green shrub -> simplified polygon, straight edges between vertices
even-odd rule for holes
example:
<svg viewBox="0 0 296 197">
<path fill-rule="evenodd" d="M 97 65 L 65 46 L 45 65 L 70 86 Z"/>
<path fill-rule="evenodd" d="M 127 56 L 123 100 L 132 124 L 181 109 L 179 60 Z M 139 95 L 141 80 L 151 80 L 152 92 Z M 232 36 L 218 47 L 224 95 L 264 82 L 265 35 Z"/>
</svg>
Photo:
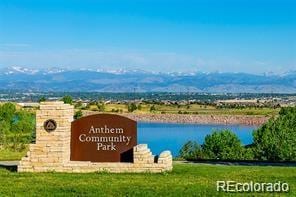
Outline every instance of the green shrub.
<svg viewBox="0 0 296 197">
<path fill-rule="evenodd" d="M 128 106 L 128 112 L 132 112 L 138 109 L 137 108 L 137 107 L 135 103 L 129 103 Z"/>
<path fill-rule="evenodd" d="M 16 111 L 16 108 L 14 104 L 12 103 L 7 103 L 3 104 L 0 108 L 0 120 L 6 121 L 7 122 L 11 124 L 13 120 L 14 115 Z"/>
<path fill-rule="evenodd" d="M 119 109 L 116 109 L 112 108 L 111 112 L 116 113 L 120 112 L 119 111 Z"/>
<path fill-rule="evenodd" d="M 41 102 L 45 102 L 46 100 L 46 99 L 43 95 L 40 99 L 39 97 L 39 104 Z"/>
<path fill-rule="evenodd" d="M 142 105 L 140 103 L 137 107 L 138 110 L 142 110 Z"/>
<path fill-rule="evenodd" d="M 243 156 L 242 160 L 254 160 L 254 152 L 253 148 L 249 147 L 251 148 L 247 147 L 243 147 Z"/>
<path fill-rule="evenodd" d="M 105 110 L 105 104 L 102 102 L 98 103 L 97 102 L 97 107 L 100 112 L 104 112 Z"/>
<path fill-rule="evenodd" d="M 15 105 L 11 103 L 5 103 L 4 105 L 0 106 L 0 146 L 3 148 L 11 148 L 16 151 L 19 151 L 25 148 L 25 144 L 27 144 L 34 140 L 35 136 L 35 119 L 33 114 L 24 110 L 16 110 Z"/>
<path fill-rule="evenodd" d="M 279 117 L 270 119 L 269 121 L 260 127 L 260 128 L 253 132 L 254 142 L 254 148 L 255 158 L 261 160 L 284 161 L 296 161 L 296 107 L 290 107 L 286 108 L 282 108 L 279 113 Z"/>
<path fill-rule="evenodd" d="M 18 111 L 15 115 L 13 123 L 11 126 L 11 133 L 13 137 L 11 141 L 10 142 L 12 143 L 11 146 L 14 150 L 21 150 L 25 148 L 25 144 L 30 143 L 33 139 L 33 135 L 35 128 L 35 124 L 33 115 L 25 111 Z M 25 138 L 22 136 L 27 136 L 27 138 Z"/>
<path fill-rule="evenodd" d="M 203 153 L 200 145 L 196 142 L 192 141 L 188 141 L 188 142 L 184 144 L 179 153 L 181 158 L 185 159 L 186 160 L 192 160 L 203 159 Z"/>
<path fill-rule="evenodd" d="M 10 131 L 10 125 L 7 121 L 1 120 L 0 123 L 0 147 L 5 147 L 7 144 L 7 136 Z"/>
<path fill-rule="evenodd" d="M 156 109 L 155 105 L 152 105 L 150 108 L 150 112 L 156 111 Z"/>
<path fill-rule="evenodd" d="M 76 120 L 82 117 L 83 115 L 82 111 L 81 110 L 77 110 L 79 111 L 76 111 L 74 115 L 74 119 Z"/>
<path fill-rule="evenodd" d="M 61 100 L 66 104 L 72 104 L 73 102 L 73 98 L 71 96 L 67 95 L 65 95 Z"/>
<path fill-rule="evenodd" d="M 244 159 L 244 151 L 240 141 L 236 135 L 232 132 L 228 130 L 223 130 L 221 131 L 216 131 L 211 134 L 206 136 L 205 141 L 203 145 L 203 151 L 206 156 L 208 159 L 229 160 L 237 160 Z"/>
<path fill-rule="evenodd" d="M 232 132 L 228 130 L 223 130 L 219 131 L 216 131 L 206 136 L 204 144 L 200 146 L 197 142 L 189 141 L 184 145 L 180 151 L 180 157 L 187 160 L 213 159 L 214 160 L 251 160 L 254 158 L 253 149 L 250 147 L 246 147 L 242 146 L 240 141 L 236 135 Z"/>
</svg>

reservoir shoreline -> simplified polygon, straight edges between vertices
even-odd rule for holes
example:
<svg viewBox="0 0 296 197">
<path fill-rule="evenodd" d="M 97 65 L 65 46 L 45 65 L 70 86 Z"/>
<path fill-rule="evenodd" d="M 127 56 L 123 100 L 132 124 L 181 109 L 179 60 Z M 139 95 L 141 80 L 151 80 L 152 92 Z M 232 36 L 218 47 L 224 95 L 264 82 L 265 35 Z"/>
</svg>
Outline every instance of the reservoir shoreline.
<svg viewBox="0 0 296 197">
<path fill-rule="evenodd" d="M 129 118 L 139 122 L 156 123 L 180 123 L 187 124 L 185 123 L 192 124 L 211 124 L 232 125 L 250 125 L 259 126 L 267 122 L 270 117 L 265 116 L 247 115 L 207 115 L 185 114 L 142 114 L 124 113 L 120 113 L 122 114 L 118 114 Z M 97 114 L 100 112 L 94 112 L 88 111 L 83 115 L 90 115 Z"/>
</svg>

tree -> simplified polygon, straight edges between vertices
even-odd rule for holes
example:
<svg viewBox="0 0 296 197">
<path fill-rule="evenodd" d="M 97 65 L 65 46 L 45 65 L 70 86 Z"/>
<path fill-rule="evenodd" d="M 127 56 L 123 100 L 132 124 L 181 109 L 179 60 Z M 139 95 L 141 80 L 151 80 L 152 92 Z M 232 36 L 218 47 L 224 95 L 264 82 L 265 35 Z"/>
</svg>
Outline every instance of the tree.
<svg viewBox="0 0 296 197">
<path fill-rule="evenodd" d="M 104 112 L 105 110 L 105 106 L 104 102 L 99 102 L 101 103 L 97 103 L 97 107 L 100 112 Z"/>
<path fill-rule="evenodd" d="M 10 131 L 10 124 L 7 122 L 3 120 L 1 120 L 0 123 L 0 149 L 2 145 L 3 146 L 6 146 L 7 144 L 7 135 Z"/>
<path fill-rule="evenodd" d="M 129 103 L 128 106 L 128 112 L 132 112 L 138 109 L 137 108 L 137 107 L 135 103 Z"/>
<path fill-rule="evenodd" d="M 24 110 L 16 110 L 16 108 L 14 104 L 10 103 L 6 103 L 0 107 L 0 144 L 2 147 L 4 146 L 8 148 L 12 148 L 15 150 L 21 150 L 26 146 L 23 144 L 27 144 L 29 143 L 34 139 L 35 135 L 35 117 L 31 113 Z"/>
<path fill-rule="evenodd" d="M 210 159 L 232 160 L 244 159 L 244 151 L 240 141 L 236 135 L 232 132 L 229 130 L 224 130 L 220 131 L 216 131 L 209 135 L 205 136 L 205 141 L 203 145 L 203 151 L 207 158 Z"/>
<path fill-rule="evenodd" d="M 43 95 L 39 100 L 39 103 L 42 102 L 46 101 L 46 99 Z"/>
<path fill-rule="evenodd" d="M 11 131 L 13 135 L 12 142 L 12 148 L 15 150 L 20 150 L 24 148 L 24 144 L 31 142 L 33 137 L 33 132 L 35 129 L 34 119 L 32 115 L 32 114 L 29 113 L 25 111 L 20 111 L 16 113 L 16 117 L 11 127 Z M 24 136 L 28 136 L 27 138 Z"/>
<path fill-rule="evenodd" d="M 150 112 L 156 111 L 155 105 L 152 105 L 150 108 Z"/>
<path fill-rule="evenodd" d="M 73 98 L 71 96 L 67 95 L 65 95 L 61 100 L 66 104 L 72 104 L 73 102 Z"/>
<path fill-rule="evenodd" d="M 186 160 L 193 160 L 202 159 L 203 157 L 203 153 L 200 145 L 196 142 L 192 141 L 188 141 L 188 142 L 184 144 L 179 153 L 181 158 L 185 159 Z"/>
<path fill-rule="evenodd" d="M 261 160 L 284 161 L 296 161 L 296 107 L 289 107 L 285 108 L 282 108 L 279 113 L 279 117 L 270 119 L 269 121 L 260 127 L 260 128 L 253 132 L 255 158 Z"/>
<path fill-rule="evenodd" d="M 138 110 L 142 110 L 142 105 L 140 103 L 137 107 Z"/>
<path fill-rule="evenodd" d="M 2 120 L 6 121 L 10 123 L 12 123 L 14 114 L 16 112 L 16 108 L 14 104 L 10 103 L 7 103 L 3 104 L 0 108 L 0 120 Z"/>
</svg>

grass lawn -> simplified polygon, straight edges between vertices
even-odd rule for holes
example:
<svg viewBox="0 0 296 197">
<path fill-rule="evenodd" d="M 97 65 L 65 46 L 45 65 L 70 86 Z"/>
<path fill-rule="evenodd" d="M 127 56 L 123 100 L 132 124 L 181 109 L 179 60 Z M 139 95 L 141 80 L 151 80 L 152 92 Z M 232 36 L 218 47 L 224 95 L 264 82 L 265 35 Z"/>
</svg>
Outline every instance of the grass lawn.
<svg viewBox="0 0 296 197">
<path fill-rule="evenodd" d="M 7 149 L 0 149 L 0 161 L 4 161 L 19 160 L 24 156 L 25 156 L 28 150 L 28 147 L 23 150 L 21 151 L 14 151 Z"/>
<path fill-rule="evenodd" d="M 219 196 L 223 196 L 230 193 L 216 192 L 216 181 L 221 180 L 230 180 L 240 182 L 273 182 L 278 181 L 287 182 L 290 186 L 290 192 L 279 194 L 281 195 L 296 196 L 296 167 L 269 167 L 247 166 L 227 166 L 199 164 L 175 164 L 173 172 L 160 174 L 120 174 L 98 173 L 78 174 L 56 173 L 52 172 L 46 173 L 23 173 L 11 172 L 5 169 L 0 169 L 0 196 L 93 196 Z M 272 193 L 246 193 L 249 195 L 259 195 L 270 196 Z M 246 194 L 239 194 L 246 196 Z M 239 193 L 233 194 L 238 195 Z"/>
</svg>

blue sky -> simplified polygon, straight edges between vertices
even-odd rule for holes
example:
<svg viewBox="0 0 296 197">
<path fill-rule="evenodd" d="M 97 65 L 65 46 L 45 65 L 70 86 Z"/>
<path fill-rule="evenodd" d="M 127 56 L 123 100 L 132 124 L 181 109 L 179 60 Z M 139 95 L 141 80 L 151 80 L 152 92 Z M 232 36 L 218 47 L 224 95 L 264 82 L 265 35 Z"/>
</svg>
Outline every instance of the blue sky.
<svg viewBox="0 0 296 197">
<path fill-rule="evenodd" d="M 112 0 L 106 1 L 82 0 L 0 0 L 0 67 L 6 67 L 14 65 L 32 67 L 57 67 L 80 68 L 115 69 L 139 69 L 151 71 L 176 72 L 188 72 L 195 71 L 210 72 L 214 71 L 259 73 L 268 72 L 283 72 L 296 69 L 296 1 L 280 0 L 198 0 L 194 1 L 134 0 Z"/>
</svg>

